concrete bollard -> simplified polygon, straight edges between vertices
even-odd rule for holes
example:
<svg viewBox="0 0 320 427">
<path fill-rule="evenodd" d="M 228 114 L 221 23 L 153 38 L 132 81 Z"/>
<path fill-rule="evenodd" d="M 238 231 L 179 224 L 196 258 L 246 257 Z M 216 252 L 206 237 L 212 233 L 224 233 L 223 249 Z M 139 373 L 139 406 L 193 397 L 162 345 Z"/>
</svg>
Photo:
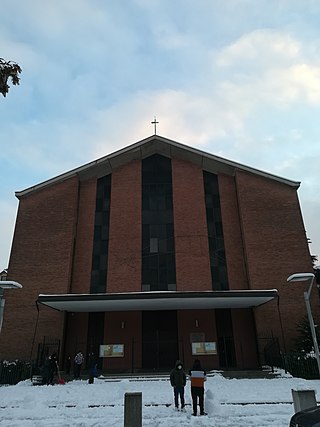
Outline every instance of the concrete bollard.
<svg viewBox="0 0 320 427">
<path fill-rule="evenodd" d="M 292 389 L 292 394 L 294 406 L 295 413 L 317 406 L 315 395 L 315 390 L 296 390 Z"/>
<path fill-rule="evenodd" d="M 142 427 L 142 392 L 132 392 L 130 393 L 125 393 L 124 410 L 124 427 Z"/>
</svg>

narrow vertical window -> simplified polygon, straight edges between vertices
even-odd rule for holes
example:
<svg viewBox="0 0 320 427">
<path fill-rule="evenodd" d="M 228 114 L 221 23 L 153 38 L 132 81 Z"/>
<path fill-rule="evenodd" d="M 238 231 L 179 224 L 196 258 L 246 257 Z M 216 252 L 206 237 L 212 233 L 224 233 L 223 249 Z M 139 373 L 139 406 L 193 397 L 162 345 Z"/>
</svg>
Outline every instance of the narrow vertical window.
<svg viewBox="0 0 320 427">
<path fill-rule="evenodd" d="M 142 291 L 175 290 L 176 286 L 175 251 L 174 244 L 173 210 L 172 179 L 171 160 L 161 155 L 154 155 L 147 158 L 142 161 Z"/>
<path fill-rule="evenodd" d="M 111 188 L 111 175 L 107 175 L 97 180 L 96 201 L 95 220 L 93 242 L 92 267 L 91 274 L 91 280 L 90 293 L 102 293 L 106 292 L 106 282 L 107 272 L 108 252 L 109 230 L 110 202 Z"/>
<path fill-rule="evenodd" d="M 225 251 L 222 221 L 218 180 L 218 176 L 214 174 L 204 171 L 203 175 L 204 179 L 205 200 L 206 206 L 206 212 L 208 233 L 209 249 L 212 284 L 213 290 L 225 290 L 229 289 Z"/>
</svg>

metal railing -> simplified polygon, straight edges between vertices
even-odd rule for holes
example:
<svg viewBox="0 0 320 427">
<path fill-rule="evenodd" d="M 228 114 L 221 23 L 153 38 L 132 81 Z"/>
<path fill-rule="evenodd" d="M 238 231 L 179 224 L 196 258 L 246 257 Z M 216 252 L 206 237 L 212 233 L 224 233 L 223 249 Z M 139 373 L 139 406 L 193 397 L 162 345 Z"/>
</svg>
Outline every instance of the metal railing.
<svg viewBox="0 0 320 427">
<path fill-rule="evenodd" d="M 31 375 L 31 362 L 19 361 L 20 360 L 10 361 L 4 360 L 0 362 L 0 385 L 14 385 L 21 381 L 28 379 Z"/>
<path fill-rule="evenodd" d="M 278 368 L 283 369 L 287 372 L 289 372 L 292 376 L 307 379 L 319 379 L 319 375 L 317 361 L 314 355 L 306 353 L 300 352 L 291 353 L 281 354 L 274 356 L 268 358 L 267 363 L 269 366 Z"/>
</svg>

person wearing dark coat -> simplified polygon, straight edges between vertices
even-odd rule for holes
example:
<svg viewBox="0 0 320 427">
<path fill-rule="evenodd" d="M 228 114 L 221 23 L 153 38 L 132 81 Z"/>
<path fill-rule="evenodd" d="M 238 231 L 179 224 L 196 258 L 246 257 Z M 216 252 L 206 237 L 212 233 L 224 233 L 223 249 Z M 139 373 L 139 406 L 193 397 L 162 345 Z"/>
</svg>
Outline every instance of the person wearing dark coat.
<svg viewBox="0 0 320 427">
<path fill-rule="evenodd" d="M 44 361 L 43 365 L 41 369 L 42 376 L 43 380 L 43 384 L 44 384 L 48 385 L 50 374 L 50 360 L 49 356 L 47 356 Z"/>
<path fill-rule="evenodd" d="M 171 371 L 170 376 L 170 382 L 174 392 L 174 398 L 175 408 L 179 410 L 179 398 L 180 396 L 181 409 L 183 411 L 185 407 L 184 388 L 186 384 L 186 376 L 184 371 L 182 362 L 180 360 L 176 360 L 175 368 Z"/>
<path fill-rule="evenodd" d="M 197 416 L 197 409 L 198 403 L 200 408 L 200 415 L 208 415 L 204 411 L 204 383 L 206 380 L 206 372 L 201 366 L 199 359 L 196 359 L 192 367 L 189 372 L 189 376 L 191 381 L 191 392 L 193 407 L 193 414 L 191 415 Z"/>
<path fill-rule="evenodd" d="M 47 357 L 44 364 L 43 375 L 43 380 L 45 384 L 49 385 L 53 385 L 54 383 L 54 376 L 57 375 L 57 357 L 55 353 L 54 352 L 51 356 Z"/>
<path fill-rule="evenodd" d="M 89 374 L 89 378 L 88 382 L 89 384 L 93 384 L 94 382 L 94 378 L 97 365 L 97 364 L 94 352 L 90 352 L 88 356 L 88 362 Z"/>
</svg>

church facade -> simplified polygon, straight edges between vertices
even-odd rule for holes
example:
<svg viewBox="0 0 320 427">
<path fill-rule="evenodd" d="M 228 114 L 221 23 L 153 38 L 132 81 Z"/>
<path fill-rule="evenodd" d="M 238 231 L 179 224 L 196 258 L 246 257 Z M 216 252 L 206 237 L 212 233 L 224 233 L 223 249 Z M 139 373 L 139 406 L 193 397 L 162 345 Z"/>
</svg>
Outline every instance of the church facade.
<svg viewBox="0 0 320 427">
<path fill-rule="evenodd" d="M 206 153 L 160 136 L 154 135 L 107 156 L 17 193 L 19 205 L 8 271 L 8 280 L 16 280 L 24 286 L 19 292 L 7 292 L 3 326 L 0 336 L 0 358 L 36 359 L 45 342 L 58 341 L 60 366 L 64 367 L 66 359 L 81 350 L 86 356 L 93 351 L 99 358 L 100 367 L 107 372 L 167 371 L 180 358 L 188 367 L 196 357 L 209 369 L 253 369 L 262 365 L 264 349 L 271 339 L 276 339 L 283 352 L 293 348 L 296 335 L 296 323 L 305 316 L 302 284 L 287 285 L 286 278 L 293 273 L 313 270 L 297 193 L 300 183 L 283 178 Z"/>
</svg>

